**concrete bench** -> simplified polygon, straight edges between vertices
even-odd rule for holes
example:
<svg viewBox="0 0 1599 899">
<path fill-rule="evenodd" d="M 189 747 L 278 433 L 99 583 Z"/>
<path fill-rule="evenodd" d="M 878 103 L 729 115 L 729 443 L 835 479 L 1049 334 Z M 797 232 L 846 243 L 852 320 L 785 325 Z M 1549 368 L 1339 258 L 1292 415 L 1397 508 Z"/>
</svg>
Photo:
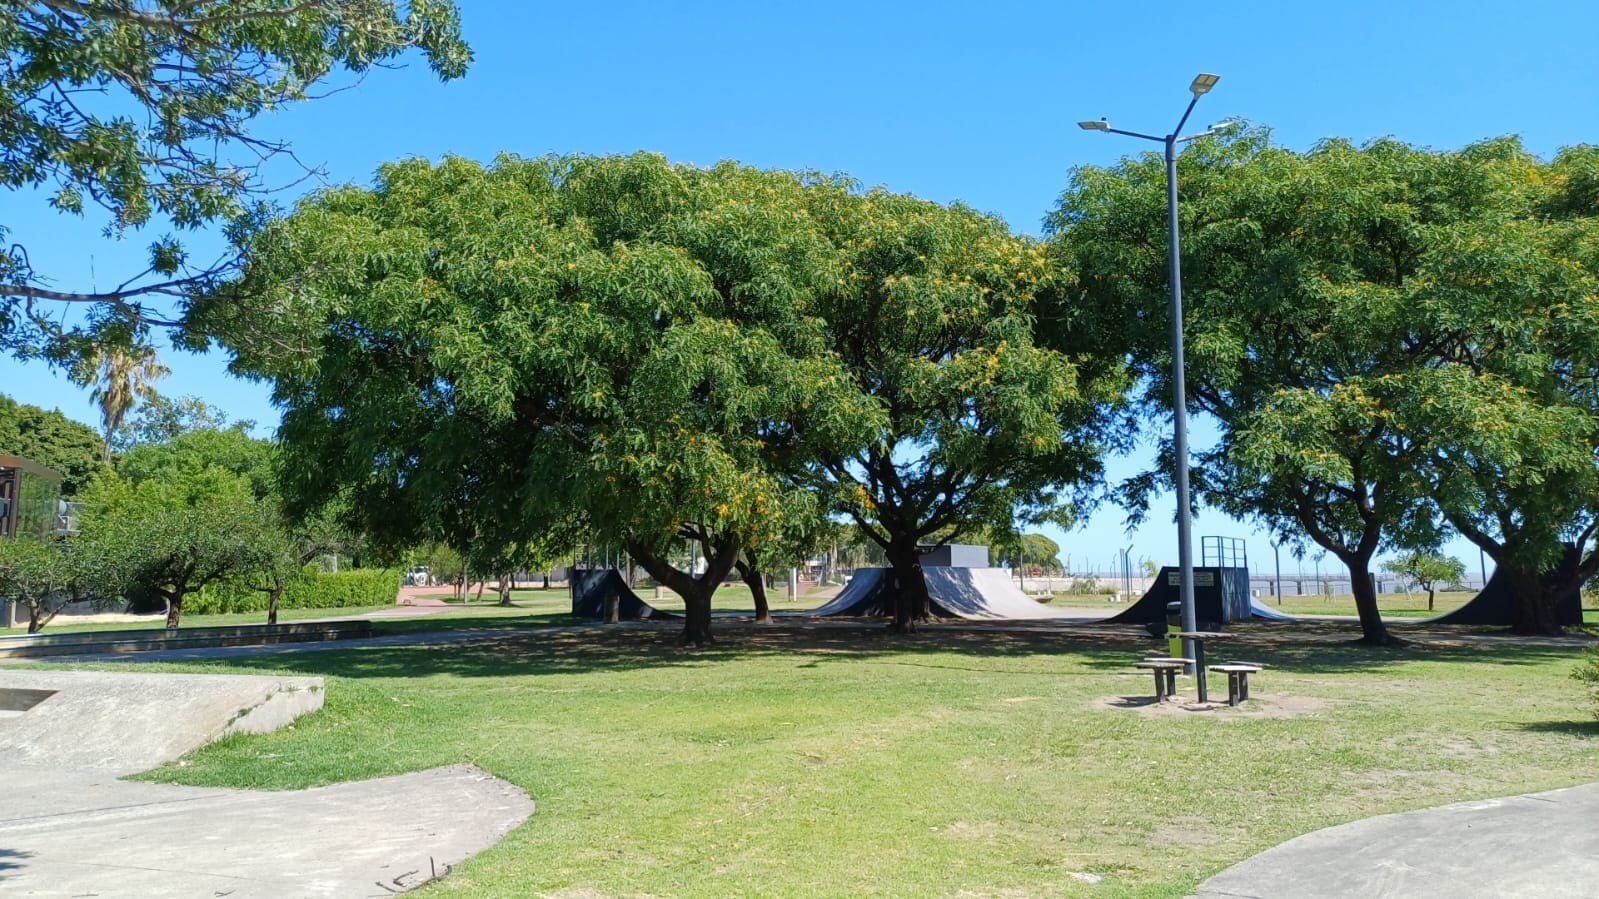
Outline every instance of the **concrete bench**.
<svg viewBox="0 0 1599 899">
<path fill-rule="evenodd" d="M 27 658 L 57 655 L 78 655 L 235 646 L 251 646 L 287 643 L 369 638 L 373 635 L 372 622 L 366 618 L 317 622 L 297 622 L 274 625 L 245 625 L 190 628 L 170 631 L 156 628 L 121 630 L 47 633 L 28 635 L 0 636 L 0 658 Z"/>
<path fill-rule="evenodd" d="M 1240 702 L 1249 700 L 1248 676 L 1252 673 L 1256 673 L 1262 670 L 1264 666 L 1254 664 L 1230 662 L 1222 664 L 1207 666 L 1210 671 L 1227 674 L 1229 691 L 1228 704 L 1236 707 Z"/>
<path fill-rule="evenodd" d="M 1157 702 L 1163 701 L 1169 696 L 1175 696 L 1175 677 L 1178 672 L 1186 670 L 1187 664 L 1185 660 L 1161 659 L 1139 661 L 1134 667 L 1153 671 L 1155 683 L 1155 694 Z"/>
</svg>

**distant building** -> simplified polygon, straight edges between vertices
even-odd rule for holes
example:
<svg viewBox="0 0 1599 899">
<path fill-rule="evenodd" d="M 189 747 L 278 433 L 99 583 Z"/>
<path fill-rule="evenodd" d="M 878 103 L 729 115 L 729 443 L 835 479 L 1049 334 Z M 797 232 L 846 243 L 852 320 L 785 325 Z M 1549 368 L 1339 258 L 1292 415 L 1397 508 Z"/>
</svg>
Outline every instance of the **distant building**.
<svg viewBox="0 0 1599 899">
<path fill-rule="evenodd" d="M 22 457 L 0 455 L 0 538 L 27 537 L 42 539 L 57 531 L 59 525 L 61 476 L 51 469 Z"/>
</svg>

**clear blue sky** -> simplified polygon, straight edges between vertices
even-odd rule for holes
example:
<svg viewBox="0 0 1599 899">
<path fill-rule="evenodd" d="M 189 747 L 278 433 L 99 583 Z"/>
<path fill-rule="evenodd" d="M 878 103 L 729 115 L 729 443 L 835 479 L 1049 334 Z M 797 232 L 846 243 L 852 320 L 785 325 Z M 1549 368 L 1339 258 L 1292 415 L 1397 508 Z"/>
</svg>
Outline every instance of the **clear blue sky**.
<svg viewBox="0 0 1599 899">
<path fill-rule="evenodd" d="M 1199 126 L 1236 116 L 1273 127 L 1279 143 L 1301 149 L 1328 135 L 1362 140 L 1386 135 L 1441 149 L 1515 133 L 1537 154 L 1599 139 L 1598 5 L 1586 2 L 1143 3 L 896 2 L 551 4 L 462 0 L 464 27 L 477 59 L 465 79 L 442 85 L 418 62 L 403 70 L 374 72 L 359 88 L 264 119 L 261 131 L 290 139 L 302 158 L 325 165 L 331 182 L 365 181 L 382 160 L 453 153 L 486 160 L 497 153 L 657 151 L 674 160 L 708 164 L 727 157 L 758 166 L 845 171 L 865 182 L 941 201 L 959 200 L 1002 216 L 1017 229 L 1034 233 L 1076 164 L 1106 164 L 1143 147 L 1125 139 L 1081 132 L 1074 122 L 1104 116 L 1132 130 L 1164 131 L 1180 113 L 1195 72 L 1218 72 L 1223 80 L 1194 113 Z M 112 283 L 138 261 L 143 236 L 116 244 L 99 237 L 100 221 L 76 222 L 48 212 L 35 194 L 0 194 L 0 217 L 63 288 Z M 1076 567 L 1108 568 L 1118 546 L 1163 562 L 1175 561 L 1175 536 L 1165 513 L 1129 537 L 1111 508 L 1060 540 Z M 276 423 L 264 387 L 227 378 L 221 358 L 168 354 L 174 373 L 163 392 L 200 395 L 238 417 Z M 41 366 L 0 359 L 0 391 L 93 422 L 87 395 Z M 1196 534 L 1251 535 L 1250 529 L 1209 512 L 1196 523 Z M 1260 571 L 1271 547 L 1256 535 L 1249 547 Z M 1116 477 L 1136 471 L 1142 458 L 1115 462 Z M 1476 569 L 1476 551 L 1458 543 L 1451 548 Z"/>
</svg>

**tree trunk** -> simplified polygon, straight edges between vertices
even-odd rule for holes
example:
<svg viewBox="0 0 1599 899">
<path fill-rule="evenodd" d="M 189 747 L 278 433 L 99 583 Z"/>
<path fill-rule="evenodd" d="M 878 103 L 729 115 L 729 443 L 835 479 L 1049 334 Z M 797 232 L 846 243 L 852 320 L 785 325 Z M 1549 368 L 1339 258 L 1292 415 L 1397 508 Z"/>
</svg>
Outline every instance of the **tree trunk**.
<svg viewBox="0 0 1599 899">
<path fill-rule="evenodd" d="M 1512 632 L 1522 635 L 1558 635 L 1563 632 L 1557 616 L 1561 597 L 1569 591 L 1581 588 L 1563 574 L 1568 565 L 1562 564 L 1552 571 L 1543 573 L 1530 572 L 1510 562 L 1500 564 L 1512 591 Z"/>
<path fill-rule="evenodd" d="M 543 573 L 543 582 L 542 589 L 546 591 L 550 589 L 550 572 L 546 569 Z"/>
<path fill-rule="evenodd" d="M 27 631 L 30 634 L 35 634 L 40 632 L 44 626 L 43 609 L 40 604 L 29 603 L 28 606 L 29 621 Z"/>
<path fill-rule="evenodd" d="M 1376 589 L 1369 570 L 1370 558 L 1346 555 L 1343 559 L 1350 573 L 1352 590 L 1363 634 L 1360 642 L 1367 645 L 1384 646 L 1403 645 L 1405 641 L 1392 637 L 1382 620 L 1378 606 Z"/>
<path fill-rule="evenodd" d="M 772 622 L 764 575 L 754 566 L 741 559 L 734 565 L 741 578 L 750 590 L 754 601 L 756 624 L 771 624 Z"/>
<path fill-rule="evenodd" d="M 604 602 L 604 621 L 608 624 L 615 624 L 619 623 L 619 617 L 620 597 L 618 593 L 614 591 L 609 591 L 605 597 Z"/>
<path fill-rule="evenodd" d="M 733 568 L 739 553 L 739 540 L 731 534 L 724 534 L 707 542 L 706 570 L 699 576 L 677 569 L 645 545 L 632 540 L 628 541 L 627 551 L 658 583 L 672 589 L 681 596 L 685 604 L 684 629 L 679 639 L 679 645 L 702 647 L 711 643 L 711 600 L 715 590 Z"/>
<path fill-rule="evenodd" d="M 511 591 L 514 585 L 511 574 L 507 573 L 500 576 L 498 587 L 499 605 L 506 607 L 511 606 Z"/>
<path fill-rule="evenodd" d="M 166 625 L 167 631 L 179 629 L 183 598 L 182 592 L 167 596 L 168 605 Z"/>
<path fill-rule="evenodd" d="M 703 647 L 711 643 L 711 600 L 715 585 L 707 585 L 695 580 L 696 589 L 682 595 L 685 606 L 685 628 L 680 640 L 680 645 L 687 646 Z"/>
<path fill-rule="evenodd" d="M 1430 612 L 1434 611 L 1435 593 L 1435 589 L 1429 586 L 1428 591 L 1428 611 Z"/>
<path fill-rule="evenodd" d="M 275 587 L 269 591 L 269 604 L 267 624 L 272 625 L 277 624 L 280 598 L 283 591 L 281 587 Z"/>
<path fill-rule="evenodd" d="M 906 542 L 893 543 L 886 552 L 892 569 L 894 596 L 894 615 L 889 627 L 891 633 L 913 633 L 917 624 L 930 620 L 930 598 L 915 541 Z"/>
</svg>

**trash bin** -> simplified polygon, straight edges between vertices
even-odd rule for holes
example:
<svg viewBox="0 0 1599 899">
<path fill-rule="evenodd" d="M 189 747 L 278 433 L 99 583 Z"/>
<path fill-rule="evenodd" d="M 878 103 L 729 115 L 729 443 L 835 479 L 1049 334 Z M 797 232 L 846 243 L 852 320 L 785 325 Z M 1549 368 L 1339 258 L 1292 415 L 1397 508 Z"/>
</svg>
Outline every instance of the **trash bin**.
<svg viewBox="0 0 1599 899">
<path fill-rule="evenodd" d="M 1182 647 L 1182 640 L 1173 635 L 1183 630 L 1182 623 L 1182 603 L 1180 601 L 1166 603 L 1167 619 L 1167 631 L 1169 642 L 1169 656 L 1173 658 L 1183 658 Z"/>
</svg>

